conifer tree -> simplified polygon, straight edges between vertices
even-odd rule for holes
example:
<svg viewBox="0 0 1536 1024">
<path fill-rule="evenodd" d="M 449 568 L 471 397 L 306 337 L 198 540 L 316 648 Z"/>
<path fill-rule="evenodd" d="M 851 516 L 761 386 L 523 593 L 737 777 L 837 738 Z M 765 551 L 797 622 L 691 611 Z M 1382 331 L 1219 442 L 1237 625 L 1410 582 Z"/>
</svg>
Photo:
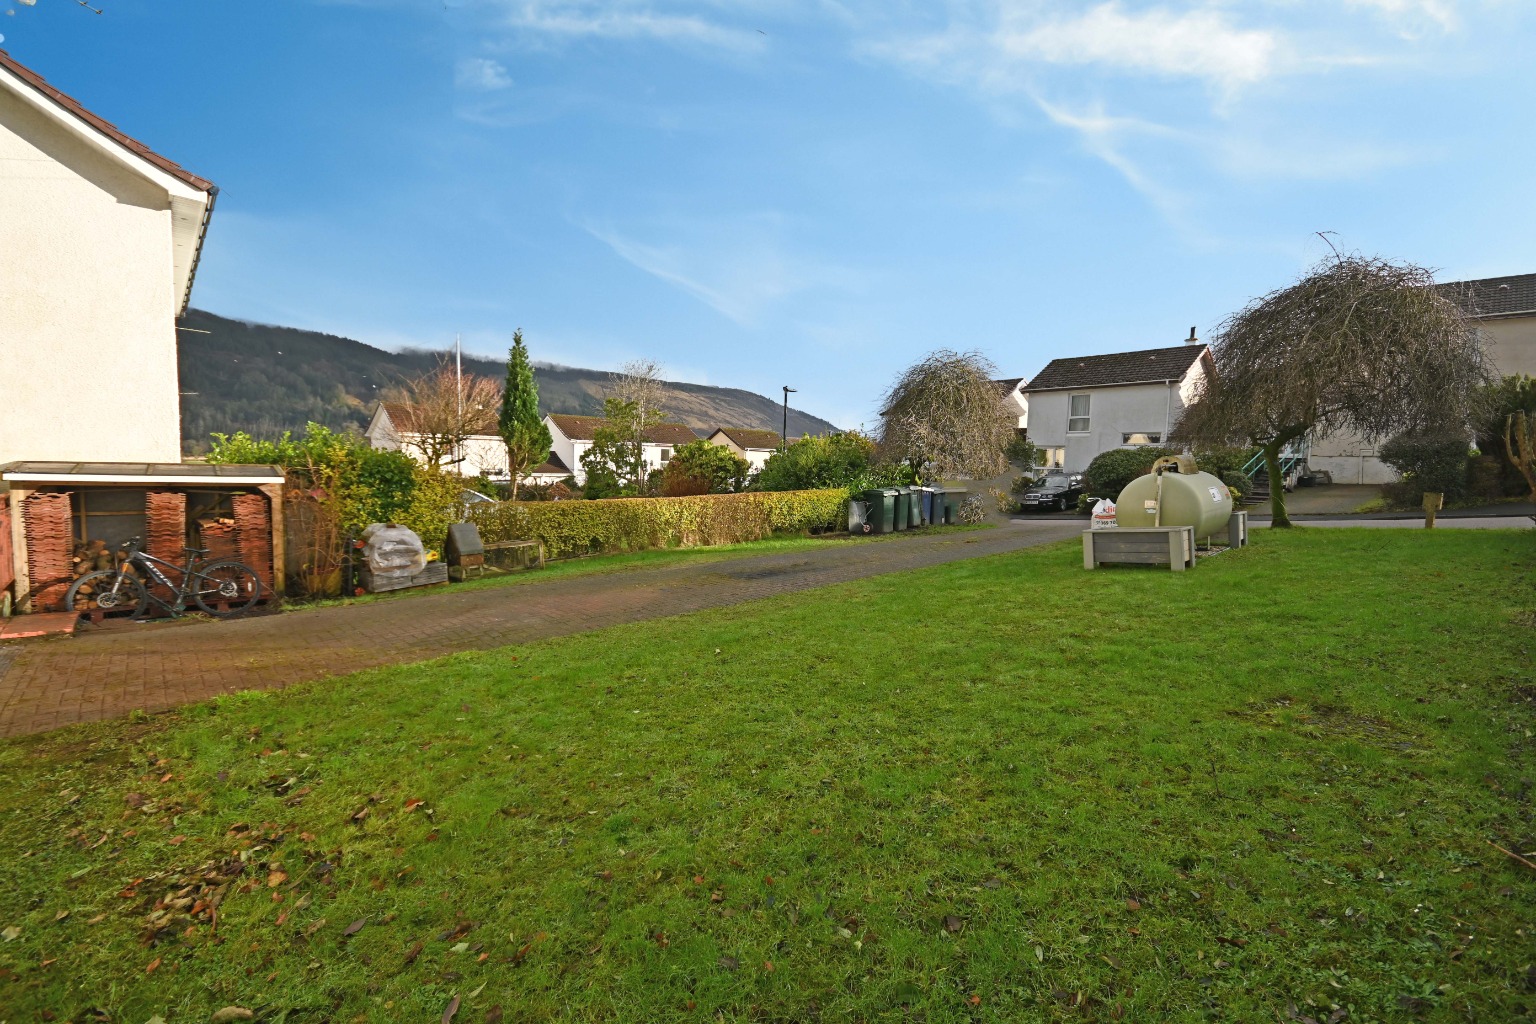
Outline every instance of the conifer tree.
<svg viewBox="0 0 1536 1024">
<path fill-rule="evenodd" d="M 515 331 L 507 365 L 507 371 L 499 420 L 499 432 L 507 447 L 512 500 L 516 500 L 519 483 L 529 470 L 543 463 L 550 455 L 552 436 L 538 413 L 538 388 L 522 335 L 520 329 Z"/>
</svg>

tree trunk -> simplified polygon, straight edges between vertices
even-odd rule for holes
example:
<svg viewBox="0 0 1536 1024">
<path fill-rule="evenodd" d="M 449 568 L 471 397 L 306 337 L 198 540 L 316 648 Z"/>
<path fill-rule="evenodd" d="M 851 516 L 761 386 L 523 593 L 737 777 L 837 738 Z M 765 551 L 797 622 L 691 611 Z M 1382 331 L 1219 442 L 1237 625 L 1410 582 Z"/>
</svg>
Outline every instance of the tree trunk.
<svg viewBox="0 0 1536 1024">
<path fill-rule="evenodd" d="M 510 500 L 514 502 L 517 500 L 517 494 L 519 482 L 519 474 L 515 469 L 510 473 L 511 481 Z"/>
<path fill-rule="evenodd" d="M 1289 528 L 1293 525 L 1288 517 L 1285 504 L 1284 474 L 1280 464 L 1280 455 L 1287 444 L 1306 433 L 1307 427 L 1294 427 L 1283 430 L 1262 449 L 1266 472 L 1270 483 L 1271 527 Z"/>
<path fill-rule="evenodd" d="M 1269 482 L 1272 528 L 1288 528 L 1292 526 L 1286 512 L 1285 502 L 1284 479 L 1279 459 L 1279 453 L 1286 441 L 1277 439 L 1264 446 L 1263 453 L 1265 467 Z"/>
</svg>

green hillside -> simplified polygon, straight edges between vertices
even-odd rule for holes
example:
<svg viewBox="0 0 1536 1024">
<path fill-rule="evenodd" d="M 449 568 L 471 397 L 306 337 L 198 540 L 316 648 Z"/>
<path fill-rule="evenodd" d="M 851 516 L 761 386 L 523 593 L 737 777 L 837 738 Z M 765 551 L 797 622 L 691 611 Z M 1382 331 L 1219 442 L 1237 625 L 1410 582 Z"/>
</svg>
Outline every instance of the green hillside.
<svg viewBox="0 0 1536 1024">
<path fill-rule="evenodd" d="M 378 394 L 408 376 L 432 368 L 442 353 L 413 350 L 390 352 L 347 338 L 299 329 L 243 322 L 192 308 L 181 322 L 179 356 L 183 449 L 192 454 L 205 448 L 210 433 L 244 431 L 263 438 L 301 429 L 311 420 L 339 430 L 364 428 Z M 697 429 L 733 426 L 778 430 L 781 424 L 781 406 L 773 399 L 744 390 L 683 383 L 670 383 L 667 410 L 675 419 Z M 603 392 L 611 377 L 606 371 L 541 365 L 536 369 L 542 412 L 601 414 Z M 819 433 L 837 429 L 829 421 L 790 409 L 790 433 Z M 503 378 L 504 363 L 465 356 L 464 371 Z"/>
</svg>

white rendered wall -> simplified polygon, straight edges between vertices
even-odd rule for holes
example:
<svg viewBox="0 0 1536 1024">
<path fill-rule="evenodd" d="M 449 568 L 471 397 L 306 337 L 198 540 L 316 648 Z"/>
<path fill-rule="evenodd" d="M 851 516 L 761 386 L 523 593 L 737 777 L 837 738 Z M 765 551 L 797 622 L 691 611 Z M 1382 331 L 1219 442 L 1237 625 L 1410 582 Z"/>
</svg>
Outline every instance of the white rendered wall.
<svg viewBox="0 0 1536 1024">
<path fill-rule="evenodd" d="M 1169 430 L 1178 420 L 1183 408 L 1177 381 L 1170 386 L 1160 384 L 1066 391 L 1035 392 L 1028 395 L 1029 438 L 1037 446 L 1043 448 L 1065 448 L 1064 470 L 1081 473 L 1099 453 L 1124 446 L 1123 435 L 1137 432 L 1161 434 L 1165 441 Z M 1089 430 L 1085 432 L 1068 432 L 1069 395 L 1090 394 Z"/>
<path fill-rule="evenodd" d="M 166 192 L 70 134 L 5 89 L 0 89 L 0 460 L 180 462 L 179 390 L 175 320 L 180 298 L 175 292 L 170 197 Z"/>
</svg>

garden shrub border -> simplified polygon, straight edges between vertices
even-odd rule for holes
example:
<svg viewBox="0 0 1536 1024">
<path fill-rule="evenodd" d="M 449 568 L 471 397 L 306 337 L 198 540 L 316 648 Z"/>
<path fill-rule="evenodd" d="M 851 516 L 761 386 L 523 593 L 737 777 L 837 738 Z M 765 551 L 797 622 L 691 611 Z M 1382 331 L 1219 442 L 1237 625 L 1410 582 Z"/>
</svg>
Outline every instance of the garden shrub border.
<svg viewBox="0 0 1536 1024">
<path fill-rule="evenodd" d="M 761 540 L 775 534 L 814 534 L 846 529 L 848 492 L 836 489 L 546 502 L 512 502 L 480 503 L 470 506 L 467 517 L 478 527 L 484 541 L 539 540 L 548 558 L 628 552 L 659 548 L 709 546 Z"/>
</svg>

